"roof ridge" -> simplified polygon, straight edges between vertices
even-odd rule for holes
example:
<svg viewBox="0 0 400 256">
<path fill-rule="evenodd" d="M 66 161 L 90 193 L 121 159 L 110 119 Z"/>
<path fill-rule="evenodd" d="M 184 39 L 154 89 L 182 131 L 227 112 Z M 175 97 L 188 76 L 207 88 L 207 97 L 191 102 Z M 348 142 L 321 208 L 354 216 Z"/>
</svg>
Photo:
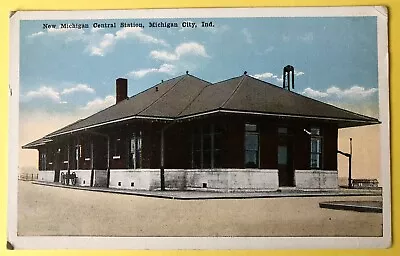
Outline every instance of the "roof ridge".
<svg viewBox="0 0 400 256">
<path fill-rule="evenodd" d="M 180 112 L 179 112 L 175 118 L 176 119 L 178 119 L 183 112 L 191 106 L 194 101 L 201 95 L 204 89 L 213 84 L 205 80 L 199 79 L 202 81 L 207 83 L 200 91 L 197 95 L 192 101 L 188 103 L 186 107 Z"/>
<path fill-rule="evenodd" d="M 212 84 L 212 83 L 203 79 L 193 75 L 189 73 L 187 74 L 186 75 L 194 78 L 202 81 L 210 85 Z"/>
<path fill-rule="evenodd" d="M 181 76 L 177 76 L 166 80 L 162 80 L 162 82 L 158 82 L 158 83 L 153 85 L 146 89 L 136 94 L 129 97 L 128 96 L 128 100 L 130 100 L 135 97 L 148 91 L 151 90 L 151 89 L 163 84 L 164 83 L 171 81 L 171 80 L 179 78 L 185 76 L 183 75 L 179 75 Z"/>
<path fill-rule="evenodd" d="M 243 76 L 243 75 L 239 76 L 238 76 L 222 80 L 218 81 L 219 82 L 210 83 L 210 85 L 217 85 L 221 83 L 224 83 L 231 80 L 236 79 Z"/>
<path fill-rule="evenodd" d="M 234 90 L 228 98 L 228 99 L 223 102 L 220 106 L 219 108 L 223 108 L 226 103 L 230 100 L 237 91 L 241 85 L 244 80 L 246 76 L 247 75 L 242 75 L 241 79 Z"/>
<path fill-rule="evenodd" d="M 135 115 L 132 116 L 137 116 L 141 113 L 147 110 L 148 109 L 157 102 L 163 97 L 170 91 L 180 82 L 185 78 L 187 77 L 184 74 L 179 80 L 175 82 L 176 83 L 172 85 L 170 89 L 169 89 L 165 92 L 158 98 L 151 103 L 146 107 L 140 111 Z"/>
</svg>

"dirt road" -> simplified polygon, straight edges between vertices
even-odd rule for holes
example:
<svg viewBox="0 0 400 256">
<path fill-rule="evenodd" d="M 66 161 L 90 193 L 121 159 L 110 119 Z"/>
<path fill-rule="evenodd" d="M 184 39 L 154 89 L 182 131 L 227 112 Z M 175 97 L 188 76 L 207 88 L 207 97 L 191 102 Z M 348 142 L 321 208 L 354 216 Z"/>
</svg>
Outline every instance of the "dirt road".
<svg viewBox="0 0 400 256">
<path fill-rule="evenodd" d="M 350 199 L 345 197 L 291 198 L 280 198 L 225 200 L 190 200 L 186 201 L 154 198 L 76 190 L 36 185 L 29 182 L 20 181 L 18 199 L 18 235 L 24 236 L 49 235 L 96 236 L 382 236 L 382 214 L 376 213 L 362 213 L 346 211 L 323 209 L 319 208 L 318 202 L 325 201 Z M 351 197 L 350 200 L 379 200 L 381 197 Z"/>
</svg>

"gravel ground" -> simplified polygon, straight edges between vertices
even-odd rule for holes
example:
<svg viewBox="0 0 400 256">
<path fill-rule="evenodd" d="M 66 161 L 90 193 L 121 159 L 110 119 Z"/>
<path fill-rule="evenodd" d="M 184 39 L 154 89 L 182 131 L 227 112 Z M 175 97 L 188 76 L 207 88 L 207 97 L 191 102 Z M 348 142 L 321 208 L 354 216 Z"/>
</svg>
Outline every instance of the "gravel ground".
<svg viewBox="0 0 400 256">
<path fill-rule="evenodd" d="M 382 214 L 323 209 L 319 208 L 318 203 L 326 201 L 363 200 L 381 200 L 381 197 L 328 197 L 244 199 L 193 200 L 187 201 L 144 197 L 77 190 L 37 185 L 28 182 L 20 181 L 18 197 L 18 236 L 35 236 L 39 235 L 62 236 L 382 236 Z"/>
</svg>

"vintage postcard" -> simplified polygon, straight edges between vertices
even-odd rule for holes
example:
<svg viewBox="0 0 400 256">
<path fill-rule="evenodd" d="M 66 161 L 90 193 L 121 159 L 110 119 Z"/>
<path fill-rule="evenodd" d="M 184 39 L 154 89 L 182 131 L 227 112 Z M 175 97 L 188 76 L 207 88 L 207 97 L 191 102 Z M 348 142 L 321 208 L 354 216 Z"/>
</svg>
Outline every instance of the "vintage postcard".
<svg viewBox="0 0 400 256">
<path fill-rule="evenodd" d="M 18 11 L 10 16 L 10 110 L 8 240 L 17 249 L 251 249 L 286 248 L 383 248 L 391 245 L 390 157 L 387 11 L 384 7 L 306 8 L 193 9 L 97 11 Z"/>
</svg>

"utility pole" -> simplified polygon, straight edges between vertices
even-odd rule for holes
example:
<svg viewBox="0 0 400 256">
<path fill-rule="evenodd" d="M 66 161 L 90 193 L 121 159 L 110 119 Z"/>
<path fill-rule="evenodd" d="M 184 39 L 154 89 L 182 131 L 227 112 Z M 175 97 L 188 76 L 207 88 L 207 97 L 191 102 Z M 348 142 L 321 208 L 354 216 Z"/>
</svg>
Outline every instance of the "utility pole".
<svg viewBox="0 0 400 256">
<path fill-rule="evenodd" d="M 349 167 L 348 188 L 352 188 L 352 138 L 349 139 L 350 146 L 349 163 Z"/>
<path fill-rule="evenodd" d="M 348 188 L 352 188 L 352 139 L 351 137 L 349 141 L 350 143 L 350 153 L 346 153 L 339 150 L 336 152 L 348 158 L 349 162 L 348 167 L 349 167 L 348 172 Z"/>
<path fill-rule="evenodd" d="M 165 191 L 165 185 L 164 168 L 164 129 L 165 131 L 164 126 L 161 130 L 161 143 L 160 147 L 161 147 L 160 151 L 161 155 L 160 164 L 160 175 L 161 191 Z"/>
</svg>

